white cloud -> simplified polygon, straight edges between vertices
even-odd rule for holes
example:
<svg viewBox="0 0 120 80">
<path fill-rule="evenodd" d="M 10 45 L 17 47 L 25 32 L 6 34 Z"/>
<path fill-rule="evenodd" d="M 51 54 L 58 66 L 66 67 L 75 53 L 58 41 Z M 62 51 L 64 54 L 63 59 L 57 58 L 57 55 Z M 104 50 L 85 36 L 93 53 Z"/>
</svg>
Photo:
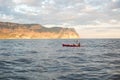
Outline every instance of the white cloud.
<svg viewBox="0 0 120 80">
<path fill-rule="evenodd" d="M 9 16 L 4 14 L 0 14 L 0 20 L 3 21 L 11 21 L 15 18 L 13 16 Z"/>
<path fill-rule="evenodd" d="M 17 4 L 31 4 L 35 2 L 36 1 L 38 0 L 13 0 L 11 1 Z"/>
<path fill-rule="evenodd" d="M 111 23 L 113 24 L 119 22 L 117 20 L 111 19 L 110 22 Z"/>
<path fill-rule="evenodd" d="M 28 15 L 39 15 L 37 14 L 41 11 L 36 9 L 36 8 L 25 5 L 19 5 L 17 6 L 16 6 L 14 10 L 19 13 L 25 14 Z"/>
<path fill-rule="evenodd" d="M 11 0 L 15 3 L 18 4 L 22 2 L 21 0 Z"/>
<path fill-rule="evenodd" d="M 119 0 L 112 0 L 113 2 L 117 2 Z"/>
<path fill-rule="evenodd" d="M 86 5 L 84 9 L 80 10 L 83 12 L 90 12 L 94 10 L 94 7 L 90 6 L 91 5 Z"/>
</svg>

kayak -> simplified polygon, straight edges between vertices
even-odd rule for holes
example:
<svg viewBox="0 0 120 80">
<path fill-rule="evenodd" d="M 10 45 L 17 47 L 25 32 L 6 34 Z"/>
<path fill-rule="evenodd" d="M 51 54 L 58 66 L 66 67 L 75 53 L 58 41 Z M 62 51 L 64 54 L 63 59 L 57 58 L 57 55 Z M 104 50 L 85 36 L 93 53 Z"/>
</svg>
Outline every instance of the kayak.
<svg viewBox="0 0 120 80">
<path fill-rule="evenodd" d="M 62 44 L 63 47 L 80 47 L 80 44 Z"/>
</svg>

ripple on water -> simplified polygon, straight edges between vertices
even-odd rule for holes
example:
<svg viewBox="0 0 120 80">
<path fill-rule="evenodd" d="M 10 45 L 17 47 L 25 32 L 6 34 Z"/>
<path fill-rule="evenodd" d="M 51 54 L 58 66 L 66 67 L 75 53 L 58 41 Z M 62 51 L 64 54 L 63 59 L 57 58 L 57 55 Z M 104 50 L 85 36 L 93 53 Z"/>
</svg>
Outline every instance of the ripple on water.
<svg viewBox="0 0 120 80">
<path fill-rule="evenodd" d="M 91 67 L 87 66 L 83 68 L 81 68 L 81 70 L 86 71 L 94 71 L 92 72 L 96 71 L 100 71 L 102 69 L 95 67 Z"/>
<path fill-rule="evenodd" d="M 33 50 L 31 51 L 25 51 L 24 53 L 30 54 L 34 54 L 39 52 Z"/>
<path fill-rule="evenodd" d="M 11 53 L 9 52 L 4 52 L 6 53 L 1 53 L 1 55 L 6 56 L 11 56 Z"/>
<path fill-rule="evenodd" d="M 112 60 L 114 61 L 109 61 L 110 64 L 116 64 L 116 65 L 120 63 L 120 60 Z"/>
<path fill-rule="evenodd" d="M 1 60 L 0 62 L 0 66 L 5 66 L 17 64 L 15 62 L 11 61 L 6 61 L 2 60 L 4 61 Z"/>
<path fill-rule="evenodd" d="M 85 75 L 86 74 L 69 74 L 67 75 L 66 75 L 58 77 L 58 80 L 83 80 Z"/>
<path fill-rule="evenodd" d="M 30 64 L 34 61 L 32 59 L 22 58 L 14 60 L 14 61 L 18 63 L 22 63 L 23 65 L 26 64 Z"/>
<path fill-rule="evenodd" d="M 31 80 L 31 78 L 30 77 L 22 76 L 6 76 L 4 77 L 0 77 L 0 80 Z"/>
<path fill-rule="evenodd" d="M 107 79 L 110 80 L 120 80 L 120 74 L 116 74 L 111 76 Z"/>
<path fill-rule="evenodd" d="M 4 51 L 8 49 L 3 47 L 1 49 L 0 47 L 0 51 L 4 50 Z"/>
<path fill-rule="evenodd" d="M 120 59 L 120 54 L 118 53 L 105 53 L 107 54 L 103 54 L 103 56 L 113 57 L 117 57 L 118 58 L 119 57 Z"/>
<path fill-rule="evenodd" d="M 67 60 L 70 62 L 75 64 L 84 63 L 88 62 L 89 61 L 82 56 L 69 56 L 71 57 L 67 57 Z"/>
</svg>

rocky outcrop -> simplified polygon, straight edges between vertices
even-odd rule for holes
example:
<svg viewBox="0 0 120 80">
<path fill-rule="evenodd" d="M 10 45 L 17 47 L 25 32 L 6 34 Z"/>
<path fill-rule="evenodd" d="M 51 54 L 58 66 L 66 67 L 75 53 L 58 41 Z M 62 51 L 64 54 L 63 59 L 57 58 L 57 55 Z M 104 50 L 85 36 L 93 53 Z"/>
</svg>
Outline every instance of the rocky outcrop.
<svg viewBox="0 0 120 80">
<path fill-rule="evenodd" d="M 16 23 L 4 22 L 0 22 L 0 39 L 66 39 L 79 38 L 79 36 L 76 32 L 75 29 L 71 28 L 67 28 L 55 27 L 49 28 L 41 26 L 43 25 L 35 24 L 20 24 Z"/>
</svg>

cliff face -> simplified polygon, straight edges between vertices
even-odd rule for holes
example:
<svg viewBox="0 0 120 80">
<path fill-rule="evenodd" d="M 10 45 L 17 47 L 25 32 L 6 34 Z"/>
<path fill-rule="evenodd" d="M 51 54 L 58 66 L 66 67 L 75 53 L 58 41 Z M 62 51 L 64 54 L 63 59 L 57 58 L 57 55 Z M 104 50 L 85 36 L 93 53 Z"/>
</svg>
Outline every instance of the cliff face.
<svg viewBox="0 0 120 80">
<path fill-rule="evenodd" d="M 20 24 L 14 23 L 4 22 L 0 22 L 0 39 L 58 39 L 56 38 L 62 39 L 79 38 L 79 36 L 73 28 L 64 28 L 58 27 L 48 28 L 41 26 L 43 25 L 35 24 Z"/>
</svg>

